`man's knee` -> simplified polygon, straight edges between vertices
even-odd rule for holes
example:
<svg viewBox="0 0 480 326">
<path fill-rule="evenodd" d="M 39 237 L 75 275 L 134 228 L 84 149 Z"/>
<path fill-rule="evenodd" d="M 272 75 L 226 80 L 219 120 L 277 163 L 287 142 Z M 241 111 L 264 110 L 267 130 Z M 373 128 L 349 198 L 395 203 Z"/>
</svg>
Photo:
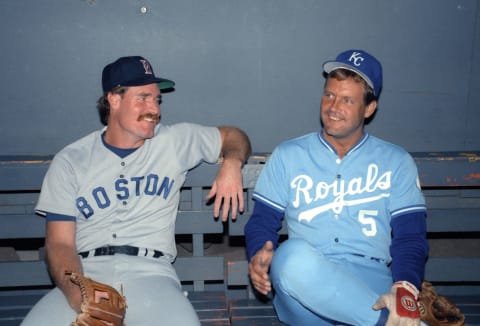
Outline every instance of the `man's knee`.
<svg viewBox="0 0 480 326">
<path fill-rule="evenodd" d="M 270 273 L 274 283 L 281 282 L 287 280 L 292 280 L 292 278 L 302 278 L 302 271 L 305 271 L 312 260 L 312 258 L 315 254 L 315 249 L 307 242 L 301 239 L 290 239 L 281 244 L 274 254 Z"/>
</svg>

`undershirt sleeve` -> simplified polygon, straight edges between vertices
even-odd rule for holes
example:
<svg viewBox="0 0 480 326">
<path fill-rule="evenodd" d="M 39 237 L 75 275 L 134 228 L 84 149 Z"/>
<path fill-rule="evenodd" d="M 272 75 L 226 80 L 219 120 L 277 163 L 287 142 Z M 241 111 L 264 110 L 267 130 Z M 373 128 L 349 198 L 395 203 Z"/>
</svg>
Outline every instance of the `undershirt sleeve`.
<svg viewBox="0 0 480 326">
<path fill-rule="evenodd" d="M 400 281 L 408 281 L 420 289 L 424 276 L 426 259 L 428 255 L 429 247 L 426 237 L 426 212 L 415 212 L 397 216 L 391 221 L 392 234 L 393 236 L 390 251 L 392 262 L 391 268 L 392 272 L 393 282 Z"/>
<path fill-rule="evenodd" d="M 272 241 L 274 248 L 277 248 L 279 236 L 278 232 L 282 226 L 283 213 L 276 210 L 259 201 L 256 200 L 252 214 L 244 229 L 246 243 L 247 257 L 249 261 L 255 255 L 258 250 L 262 248 L 267 241 Z"/>
</svg>

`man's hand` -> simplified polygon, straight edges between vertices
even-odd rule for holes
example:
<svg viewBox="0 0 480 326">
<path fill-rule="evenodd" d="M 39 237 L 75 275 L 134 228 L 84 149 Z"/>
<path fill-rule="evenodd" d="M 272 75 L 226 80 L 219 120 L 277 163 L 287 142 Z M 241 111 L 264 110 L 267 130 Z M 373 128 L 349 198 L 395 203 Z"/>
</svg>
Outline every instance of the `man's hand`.
<svg viewBox="0 0 480 326">
<path fill-rule="evenodd" d="M 417 303 L 418 295 L 418 291 L 414 285 L 405 281 L 396 282 L 392 287 L 390 292 L 383 295 L 376 302 L 373 307 L 374 310 L 379 310 L 386 307 L 389 311 L 389 316 L 385 326 L 420 326 L 420 315 Z"/>
<path fill-rule="evenodd" d="M 272 288 L 269 276 L 269 270 L 272 260 L 274 254 L 273 245 L 272 241 L 267 241 L 263 247 L 253 256 L 249 264 L 249 272 L 252 283 L 255 289 L 261 294 L 266 295 L 272 290 Z"/>
<path fill-rule="evenodd" d="M 231 209 L 232 219 L 236 219 L 237 215 L 237 212 L 244 212 L 244 203 L 243 182 L 241 170 L 242 162 L 237 159 L 225 159 L 222 164 L 213 183 L 210 191 L 207 195 L 206 199 L 209 200 L 215 196 L 214 207 L 214 216 L 219 218 L 220 212 L 220 208 L 223 203 L 222 221 L 226 221 L 228 218 L 228 214 Z"/>
</svg>

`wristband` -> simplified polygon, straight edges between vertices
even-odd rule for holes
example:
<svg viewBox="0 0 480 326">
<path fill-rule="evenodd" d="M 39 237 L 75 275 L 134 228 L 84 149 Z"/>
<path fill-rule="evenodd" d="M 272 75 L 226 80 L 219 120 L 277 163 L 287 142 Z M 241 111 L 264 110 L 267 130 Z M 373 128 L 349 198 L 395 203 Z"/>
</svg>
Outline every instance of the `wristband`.
<svg viewBox="0 0 480 326">
<path fill-rule="evenodd" d="M 393 287 L 396 287 L 394 288 L 402 287 L 408 290 L 415 298 L 415 300 L 418 300 L 419 290 L 411 283 L 407 281 L 398 281 L 393 284 Z"/>
<path fill-rule="evenodd" d="M 406 281 L 401 281 L 394 283 L 393 288 L 397 289 L 396 290 L 396 311 L 399 316 L 404 317 L 419 319 L 420 315 L 418 306 L 417 301 L 419 291 L 417 290 L 415 286 L 410 283 Z"/>
</svg>

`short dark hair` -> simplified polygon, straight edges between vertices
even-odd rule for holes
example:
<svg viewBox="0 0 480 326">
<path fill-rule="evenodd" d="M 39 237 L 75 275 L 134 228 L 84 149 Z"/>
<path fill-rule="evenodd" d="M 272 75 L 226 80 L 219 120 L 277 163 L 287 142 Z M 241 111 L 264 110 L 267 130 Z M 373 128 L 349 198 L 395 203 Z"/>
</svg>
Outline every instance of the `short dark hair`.
<svg viewBox="0 0 480 326">
<path fill-rule="evenodd" d="M 108 93 L 117 94 L 121 96 L 122 98 L 126 91 L 127 91 L 128 87 L 123 86 L 119 86 L 104 94 L 97 100 L 97 107 L 101 123 L 106 126 L 108 123 L 108 121 L 110 113 L 110 104 L 108 100 Z"/>
<path fill-rule="evenodd" d="M 332 71 L 327 75 L 327 80 L 329 79 L 328 78 L 332 78 L 342 81 L 340 80 L 345 80 L 348 78 L 352 78 L 354 81 L 362 83 L 364 86 L 364 99 L 365 105 L 368 105 L 373 101 L 377 99 L 375 95 L 374 96 L 374 91 L 361 76 L 351 70 L 345 69 L 339 68 L 341 69 L 336 69 Z"/>
</svg>

